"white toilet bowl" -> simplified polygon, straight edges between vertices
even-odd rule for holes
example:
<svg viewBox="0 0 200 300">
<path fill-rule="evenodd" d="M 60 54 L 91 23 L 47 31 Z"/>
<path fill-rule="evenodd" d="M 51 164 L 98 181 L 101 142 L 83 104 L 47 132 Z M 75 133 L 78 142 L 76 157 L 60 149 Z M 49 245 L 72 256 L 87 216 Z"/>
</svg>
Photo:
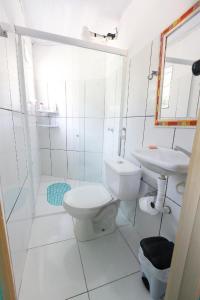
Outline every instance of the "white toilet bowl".
<svg viewBox="0 0 200 300">
<path fill-rule="evenodd" d="M 77 238 L 81 241 L 91 240 L 114 231 L 116 227 L 116 218 L 120 201 L 129 203 L 135 201 L 139 191 L 141 172 L 140 168 L 120 157 L 116 157 L 115 159 L 105 161 L 106 184 L 108 185 L 108 190 L 101 184 L 83 186 L 73 189 L 65 194 L 64 199 L 64 207 L 69 214 L 75 218 L 75 233 Z"/>
<path fill-rule="evenodd" d="M 64 201 L 64 207 L 69 214 L 75 218 L 75 233 L 78 240 L 83 241 L 91 240 L 114 231 L 116 227 L 116 218 L 119 204 L 119 200 L 114 200 L 111 194 L 105 189 L 103 185 L 98 184 L 92 185 L 83 186 L 73 189 L 65 194 Z"/>
</svg>

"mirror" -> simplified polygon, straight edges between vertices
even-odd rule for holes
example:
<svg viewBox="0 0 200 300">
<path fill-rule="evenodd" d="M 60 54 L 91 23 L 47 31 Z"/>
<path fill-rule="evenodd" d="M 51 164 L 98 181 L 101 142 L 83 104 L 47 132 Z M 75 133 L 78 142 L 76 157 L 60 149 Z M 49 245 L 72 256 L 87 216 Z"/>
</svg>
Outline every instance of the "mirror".
<svg viewBox="0 0 200 300">
<path fill-rule="evenodd" d="M 157 101 L 155 125 L 174 126 L 196 126 L 197 114 L 200 107 L 200 76 L 194 76 L 192 72 L 192 66 L 194 62 L 200 59 L 200 0 L 198 2 L 161 34 L 160 63 L 159 65 L 158 78 Z"/>
</svg>

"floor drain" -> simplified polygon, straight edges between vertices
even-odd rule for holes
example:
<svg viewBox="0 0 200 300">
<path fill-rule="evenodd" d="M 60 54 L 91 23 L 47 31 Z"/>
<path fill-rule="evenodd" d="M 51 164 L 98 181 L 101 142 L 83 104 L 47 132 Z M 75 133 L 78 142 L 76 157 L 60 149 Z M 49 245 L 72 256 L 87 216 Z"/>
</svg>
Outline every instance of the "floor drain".
<svg viewBox="0 0 200 300">
<path fill-rule="evenodd" d="M 49 186 L 48 185 L 47 192 L 47 199 L 48 203 L 55 206 L 59 206 L 63 205 L 63 201 L 64 195 L 65 193 L 71 190 L 71 186 L 69 184 L 65 183 L 56 183 Z"/>
</svg>

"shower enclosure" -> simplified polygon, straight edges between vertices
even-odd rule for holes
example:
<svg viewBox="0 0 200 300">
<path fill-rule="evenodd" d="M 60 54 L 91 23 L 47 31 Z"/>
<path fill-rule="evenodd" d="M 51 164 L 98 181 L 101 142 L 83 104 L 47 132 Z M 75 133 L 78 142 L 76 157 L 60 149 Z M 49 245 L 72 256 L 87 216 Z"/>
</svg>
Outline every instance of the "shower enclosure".
<svg viewBox="0 0 200 300">
<path fill-rule="evenodd" d="M 36 39 L 33 44 L 33 64 L 35 80 L 37 124 L 38 128 L 42 175 L 51 175 L 55 177 L 68 178 L 78 180 L 101 182 L 102 180 L 103 161 L 104 157 L 112 157 L 118 155 L 119 147 L 119 136 L 122 84 L 123 57 L 117 55 L 69 45 L 65 45 Z"/>
<path fill-rule="evenodd" d="M 38 204 L 47 215 L 47 202 L 45 196 L 40 197 L 39 191 L 41 175 L 47 175 L 47 178 L 71 179 L 78 181 L 101 182 L 103 171 L 103 160 L 119 154 L 119 142 L 120 120 L 122 98 L 122 77 L 125 51 L 81 41 L 20 27 L 10 28 L 0 26 L 0 39 L 1 62 L 0 79 L 0 138 L 2 142 L 0 146 L 0 173 L 1 177 L 0 186 L 0 207 L 4 211 L 3 218 L 7 230 L 16 292 L 18 297 L 21 284 L 31 233 L 33 218 L 39 214 L 37 210 Z"/>
</svg>

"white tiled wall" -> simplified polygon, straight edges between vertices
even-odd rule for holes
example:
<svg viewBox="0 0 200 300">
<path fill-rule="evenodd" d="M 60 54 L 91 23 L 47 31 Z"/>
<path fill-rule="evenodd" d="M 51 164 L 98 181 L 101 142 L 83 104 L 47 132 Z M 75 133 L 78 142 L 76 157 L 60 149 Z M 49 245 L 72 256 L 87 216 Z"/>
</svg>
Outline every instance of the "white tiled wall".
<svg viewBox="0 0 200 300">
<path fill-rule="evenodd" d="M 120 57 L 116 57 L 111 55 L 83 49 L 73 49 L 72 47 L 54 46 L 42 46 L 37 43 L 34 47 L 34 63 L 36 74 L 36 97 L 39 103 L 43 102 L 48 109 L 53 109 L 57 106 L 58 112 L 55 117 L 50 116 L 38 116 L 38 127 L 40 146 L 42 173 L 48 175 L 58 176 L 91 181 L 101 181 L 102 176 L 103 156 L 112 157 L 118 153 L 119 141 L 120 114 L 121 104 L 121 91 L 122 61 Z M 113 65 L 110 61 L 117 62 Z M 93 60 L 95 62 L 93 66 L 91 64 Z M 59 63 L 63 59 L 62 65 Z"/>
<path fill-rule="evenodd" d="M 174 202 L 167 198 L 166 197 L 165 204 L 165 205 L 170 207 L 171 209 L 171 214 L 167 214 L 163 215 L 162 223 L 161 224 L 160 234 L 164 236 L 170 240 L 175 240 L 177 227 L 180 215 L 181 207 Z"/>
<path fill-rule="evenodd" d="M 133 57 L 129 57 L 127 71 L 126 86 L 123 121 L 123 125 L 126 129 L 126 137 L 125 146 L 123 143 L 122 152 L 126 158 L 138 164 L 132 157 L 131 152 L 135 149 L 147 146 L 151 144 L 155 144 L 162 147 L 173 148 L 178 145 L 192 152 L 192 146 L 195 130 L 195 128 L 178 128 L 154 127 L 154 117 L 156 97 L 156 92 L 157 78 L 155 77 L 150 81 L 147 80 L 148 75 L 154 70 L 158 70 L 159 54 L 159 37 Z M 171 207 L 171 215 L 163 215 L 151 216 L 141 211 L 139 207 L 138 201 L 134 212 L 130 218 L 141 237 L 144 237 L 161 234 L 174 242 L 182 203 L 182 196 L 183 188 L 180 187 L 180 192 L 177 192 L 177 185 L 187 179 L 183 176 L 171 176 L 168 181 L 165 204 Z M 146 192 L 152 191 L 152 187 L 156 188 L 156 179 L 158 175 L 143 168 L 143 180 L 141 186 Z"/>
<path fill-rule="evenodd" d="M 133 157 L 131 151 L 132 153 L 133 149 L 139 149 L 142 147 L 143 139 L 143 133 L 145 122 L 145 117 L 130 117 L 126 119 L 126 125 L 125 123 L 126 130 L 126 134 L 125 153 L 125 158 L 129 160 L 134 161 L 137 165 L 138 163 Z"/>
<path fill-rule="evenodd" d="M 151 46 L 152 45 L 149 45 L 141 51 L 131 59 L 130 72 L 129 92 L 128 105 L 128 109 L 127 116 L 144 116 L 144 113 L 146 109 L 146 102 L 148 90 L 147 91 L 148 84 L 148 80 L 147 75 L 149 71 L 150 66 Z"/>
<path fill-rule="evenodd" d="M 51 145 L 49 146 L 53 149 L 66 149 L 67 141 L 67 137 L 66 126 L 67 126 L 66 122 L 66 118 L 50 118 L 50 125 L 54 126 L 56 127 L 50 127 L 50 139 Z M 44 148 L 48 148 L 50 147 L 46 147 Z"/>
<path fill-rule="evenodd" d="M 145 128 L 144 135 L 143 146 L 146 147 L 151 144 L 154 144 L 161 147 L 171 148 L 173 143 L 174 128 L 159 128 L 155 127 L 154 122 L 154 117 L 147 117 L 145 123 Z"/>
</svg>

